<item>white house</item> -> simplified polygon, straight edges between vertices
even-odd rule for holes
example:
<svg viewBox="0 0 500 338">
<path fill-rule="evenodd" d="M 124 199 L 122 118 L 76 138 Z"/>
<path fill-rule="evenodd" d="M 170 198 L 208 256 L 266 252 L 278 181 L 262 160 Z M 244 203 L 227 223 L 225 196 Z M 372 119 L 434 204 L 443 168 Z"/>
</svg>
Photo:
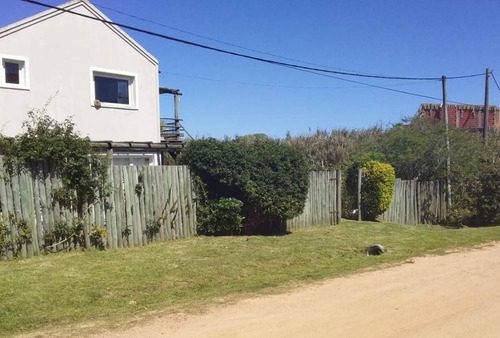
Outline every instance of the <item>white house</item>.
<svg viewBox="0 0 500 338">
<path fill-rule="evenodd" d="M 97 20 L 73 14 L 66 11 L 80 13 L 100 20 L 111 21 L 87 0 L 72 0 L 58 7 L 67 11 L 51 9 L 0 29 L 0 58 L 1 62 L 0 87 L 0 133 L 7 136 L 13 136 L 21 132 L 22 121 L 26 120 L 28 111 L 46 107 L 49 115 L 61 121 L 71 115 L 82 136 L 87 136 L 96 144 L 114 149 L 114 163 L 119 164 L 156 164 L 160 161 L 155 154 L 168 147 L 165 143 L 161 143 L 160 128 L 158 61 L 119 27 Z"/>
</svg>

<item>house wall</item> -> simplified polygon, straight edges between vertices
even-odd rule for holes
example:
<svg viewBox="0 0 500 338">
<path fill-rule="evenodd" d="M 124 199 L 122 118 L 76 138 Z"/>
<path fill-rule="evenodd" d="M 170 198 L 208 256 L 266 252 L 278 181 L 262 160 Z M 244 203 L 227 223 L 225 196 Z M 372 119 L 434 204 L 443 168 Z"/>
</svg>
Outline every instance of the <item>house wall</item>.
<svg viewBox="0 0 500 338">
<path fill-rule="evenodd" d="M 128 39 L 122 32 L 101 22 L 67 13 L 48 11 L 41 15 L 30 18 L 25 21 L 22 27 L 0 31 L 0 54 L 13 55 L 27 58 L 30 85 L 28 90 L 5 88 L 0 87 L 0 132 L 10 137 L 19 133 L 29 110 L 47 107 L 48 114 L 60 121 L 71 116 L 81 134 L 95 140 L 132 141 L 160 142 L 158 75 L 158 65 L 155 59 Z M 136 74 L 137 107 L 133 109 L 94 107 L 92 98 L 91 67 Z M 95 8 L 85 3 L 80 2 L 69 6 L 76 12 L 91 15 Z"/>
<path fill-rule="evenodd" d="M 451 127 L 466 129 L 479 129 L 483 128 L 484 120 L 484 106 L 478 105 L 448 105 L 448 120 Z M 444 115 L 442 105 L 436 104 L 422 104 L 419 110 L 420 115 L 434 118 L 444 122 Z M 497 106 L 490 106 L 488 116 L 488 126 L 497 128 L 500 127 L 500 120 L 499 116 L 500 110 Z"/>
</svg>

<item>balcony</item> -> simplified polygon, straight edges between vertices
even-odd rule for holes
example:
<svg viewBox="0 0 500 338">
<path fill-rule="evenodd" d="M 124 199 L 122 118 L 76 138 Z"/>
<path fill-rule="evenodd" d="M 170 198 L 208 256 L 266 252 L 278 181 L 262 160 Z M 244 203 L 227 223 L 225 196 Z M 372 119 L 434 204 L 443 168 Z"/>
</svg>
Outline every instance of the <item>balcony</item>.
<svg viewBox="0 0 500 338">
<path fill-rule="evenodd" d="M 161 118 L 160 123 L 162 142 L 183 143 L 184 139 L 185 130 L 181 123 L 182 119 L 168 118 Z"/>
</svg>

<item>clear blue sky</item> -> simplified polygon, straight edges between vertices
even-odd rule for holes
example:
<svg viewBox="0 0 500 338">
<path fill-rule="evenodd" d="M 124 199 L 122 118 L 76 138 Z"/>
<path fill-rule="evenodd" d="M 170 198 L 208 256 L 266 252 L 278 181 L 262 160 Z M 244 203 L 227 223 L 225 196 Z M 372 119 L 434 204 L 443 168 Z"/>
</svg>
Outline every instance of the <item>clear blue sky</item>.
<svg viewBox="0 0 500 338">
<path fill-rule="evenodd" d="M 497 70 L 496 77 L 500 82 L 500 1 L 496 0 L 391 0 L 387 1 L 281 0 L 143 0 L 139 1 L 95 0 L 94 4 L 113 21 L 212 46 L 284 62 L 299 63 L 234 47 L 178 31 L 183 31 L 268 53 L 329 67 L 373 74 L 410 77 L 434 77 L 484 73 L 486 68 Z M 288 130 L 293 135 L 308 133 L 316 129 L 349 128 L 364 128 L 377 124 L 386 126 L 416 113 L 420 103 L 438 101 L 401 94 L 280 67 L 220 54 L 133 32 L 127 32 L 160 61 L 160 85 L 181 90 L 180 115 L 187 130 L 195 136 L 217 137 L 264 133 L 274 137 L 284 137 Z M 448 81 L 448 99 L 473 104 L 484 104 L 485 77 Z M 396 80 L 375 80 L 344 77 L 349 79 L 440 98 L 442 93 L 440 81 L 421 82 Z M 0 0 L 0 27 L 46 9 L 19 0 Z M 161 113 L 163 117 L 173 117 L 173 98 L 168 95 L 161 95 Z M 491 78 L 490 85 L 490 104 L 500 105 L 500 92 Z M 170 28 L 147 22 L 115 12 L 99 5 L 163 24 Z M 52 5 L 59 5 L 65 1 L 40 0 Z"/>
</svg>

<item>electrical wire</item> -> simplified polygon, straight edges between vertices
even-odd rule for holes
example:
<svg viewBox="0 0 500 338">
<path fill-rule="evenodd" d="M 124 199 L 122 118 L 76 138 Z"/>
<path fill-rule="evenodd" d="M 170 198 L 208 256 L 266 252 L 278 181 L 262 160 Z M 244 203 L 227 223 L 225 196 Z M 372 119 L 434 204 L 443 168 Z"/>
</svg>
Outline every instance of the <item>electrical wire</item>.
<svg viewBox="0 0 500 338">
<path fill-rule="evenodd" d="M 263 84 L 246 82 L 238 81 L 231 81 L 197 76 L 181 74 L 173 72 L 161 71 L 161 74 L 168 74 L 176 76 L 195 79 L 214 82 L 227 83 L 241 85 L 245 85 L 259 87 L 279 88 L 298 89 L 352 89 L 363 88 L 367 86 L 348 86 L 350 87 L 342 86 L 301 86 L 285 85 Z M 414 85 L 431 82 L 436 82 L 434 79 L 433 81 L 421 82 L 423 81 L 415 82 L 403 83 L 388 85 L 385 87 L 394 87 Z"/>
<path fill-rule="evenodd" d="M 96 6 L 100 8 L 104 9 L 126 16 L 139 20 L 150 23 L 173 30 L 186 34 L 198 37 L 204 39 L 222 44 L 229 46 L 234 47 L 253 52 L 278 58 L 310 65 L 318 66 L 326 68 L 334 69 L 351 72 L 357 72 L 352 70 L 342 68 L 338 68 L 296 59 L 275 54 L 261 51 L 254 49 L 212 38 L 206 36 L 191 32 L 171 26 L 167 25 L 151 20 L 147 19 L 131 14 L 121 11 L 93 2 L 92 3 Z M 364 72 L 358 72 L 356 73 L 364 74 L 377 75 Z"/>
<path fill-rule="evenodd" d="M 498 90 L 500 91 L 500 87 L 495 77 L 493 72 L 491 72 L 492 77 L 496 85 Z"/>
<path fill-rule="evenodd" d="M 441 80 L 441 77 L 411 77 L 389 76 L 373 75 L 356 73 L 330 70 L 326 69 L 304 66 L 267 59 L 231 51 L 209 46 L 178 38 L 127 25 L 98 18 L 47 4 L 33 0 L 21 0 L 28 3 L 34 4 L 68 13 L 98 21 L 111 25 L 132 30 L 149 35 L 184 44 L 233 56 L 236 56 L 252 60 L 285 67 L 298 70 L 307 71 L 314 73 L 325 73 L 357 77 L 380 79 L 401 80 L 416 80 L 420 81 Z M 448 77 L 446 79 L 458 79 L 474 77 L 484 75 L 481 73 L 480 74 L 476 74 Z"/>
<path fill-rule="evenodd" d="M 301 71 L 325 77 L 332 78 L 339 80 L 362 85 L 366 86 L 399 93 L 407 95 L 419 97 L 426 98 L 439 101 L 442 101 L 442 98 L 435 97 L 416 93 L 389 88 L 382 86 L 367 83 L 348 79 L 343 78 L 326 74 L 316 72 L 307 70 L 301 70 Z M 458 101 L 448 100 L 448 102 L 466 105 L 467 103 L 460 102 Z"/>
</svg>

